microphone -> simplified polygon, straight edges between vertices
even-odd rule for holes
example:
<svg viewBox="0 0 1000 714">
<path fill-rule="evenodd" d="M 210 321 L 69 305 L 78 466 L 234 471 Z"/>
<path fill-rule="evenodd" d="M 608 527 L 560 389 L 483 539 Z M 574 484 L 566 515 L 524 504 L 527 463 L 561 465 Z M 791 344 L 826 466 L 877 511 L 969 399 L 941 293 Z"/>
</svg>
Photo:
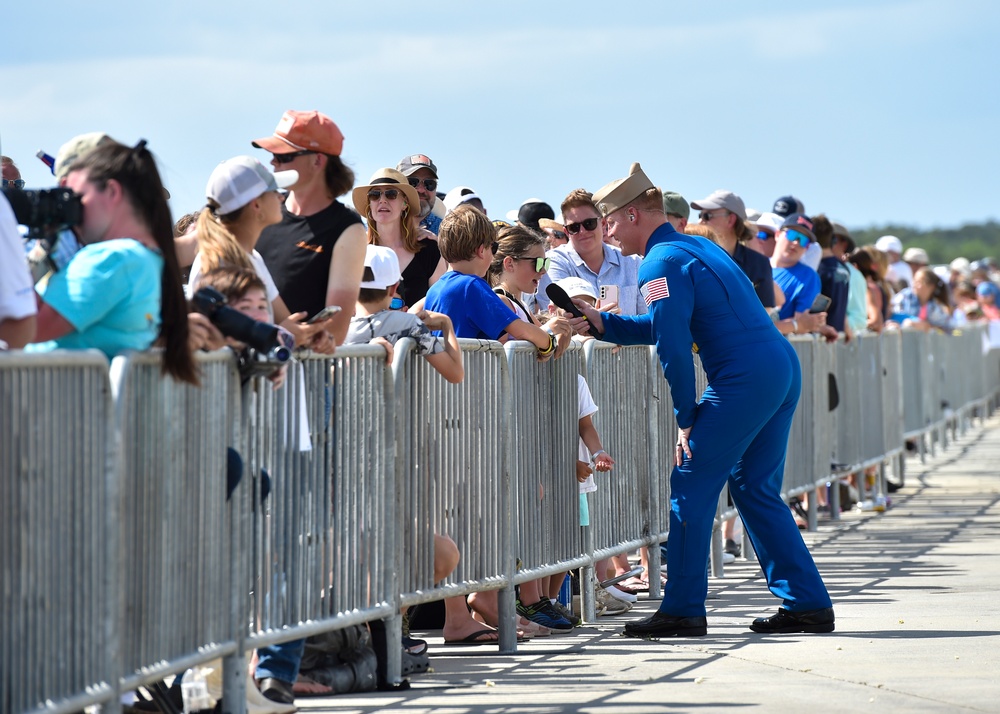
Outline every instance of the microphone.
<svg viewBox="0 0 1000 714">
<path fill-rule="evenodd" d="M 596 333 L 596 328 L 589 320 L 586 316 L 572 301 L 572 300 L 562 287 L 554 283 L 550 283 L 546 288 L 546 293 L 553 304 L 569 313 L 575 317 L 587 319 L 591 330 Z"/>
</svg>

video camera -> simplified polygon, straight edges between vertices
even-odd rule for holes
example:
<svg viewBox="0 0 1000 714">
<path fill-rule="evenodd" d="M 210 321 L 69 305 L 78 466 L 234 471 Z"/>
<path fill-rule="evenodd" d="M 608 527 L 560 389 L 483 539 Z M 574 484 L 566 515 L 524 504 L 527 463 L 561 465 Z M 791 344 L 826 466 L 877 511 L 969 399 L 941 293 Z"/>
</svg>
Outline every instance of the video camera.
<svg viewBox="0 0 1000 714">
<path fill-rule="evenodd" d="M 71 229 L 83 222 L 83 208 L 80 195 L 67 188 L 37 189 L 22 190 L 17 188 L 7 187 L 2 190 L 13 211 L 17 223 L 28 228 L 25 239 L 29 244 L 27 258 L 36 282 L 49 271 L 62 269 L 79 249 L 79 244 Z"/>
<path fill-rule="evenodd" d="M 237 352 L 238 364 L 242 382 L 256 376 L 270 376 L 290 360 L 294 344 L 288 344 L 281 338 L 289 333 L 284 333 L 275 325 L 257 321 L 226 305 L 226 298 L 216 289 L 207 286 L 199 289 L 191 299 L 196 310 L 208 317 L 217 328 L 225 335 L 243 343 L 247 347 Z"/>
</svg>

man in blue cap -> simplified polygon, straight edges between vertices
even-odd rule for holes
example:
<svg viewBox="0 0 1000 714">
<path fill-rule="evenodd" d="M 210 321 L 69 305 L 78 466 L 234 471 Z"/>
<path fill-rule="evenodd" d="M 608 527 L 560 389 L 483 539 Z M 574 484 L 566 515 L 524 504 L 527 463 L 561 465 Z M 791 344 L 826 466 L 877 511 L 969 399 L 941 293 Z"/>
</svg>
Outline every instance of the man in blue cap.
<svg viewBox="0 0 1000 714">
<path fill-rule="evenodd" d="M 603 339 L 620 344 L 655 344 L 670 388 L 679 429 L 671 478 L 671 506 L 667 553 L 667 583 L 658 613 L 625 626 L 625 635 L 639 637 L 698 636 L 706 634 L 707 560 L 718 496 L 727 481 L 771 590 L 783 602 L 776 615 L 754 620 L 749 629 L 761 633 L 829 632 L 834 630 L 834 614 L 827 590 L 788 508 L 780 497 L 788 437 L 801 386 L 801 371 L 794 349 L 775 327 L 740 269 L 721 248 L 706 239 L 677 233 L 664 216 L 661 193 L 635 163 L 629 176 L 606 185 L 593 196 L 609 234 L 620 240 L 624 254 L 644 254 L 638 284 L 650 311 L 645 316 L 624 316 L 600 313 L 581 302 L 576 302 Z M 697 400 L 691 345 L 696 344 L 710 385 Z"/>
</svg>

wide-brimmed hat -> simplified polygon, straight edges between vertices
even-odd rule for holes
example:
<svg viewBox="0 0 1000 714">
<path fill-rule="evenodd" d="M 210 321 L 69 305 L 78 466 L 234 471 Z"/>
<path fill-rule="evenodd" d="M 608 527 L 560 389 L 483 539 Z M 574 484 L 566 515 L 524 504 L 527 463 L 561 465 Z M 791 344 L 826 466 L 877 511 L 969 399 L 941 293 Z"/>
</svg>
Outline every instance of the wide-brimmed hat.
<svg viewBox="0 0 1000 714">
<path fill-rule="evenodd" d="M 410 186 L 405 176 L 395 169 L 386 167 L 380 169 L 374 173 L 368 184 L 354 188 L 352 192 L 352 198 L 355 208 L 362 217 L 366 216 L 369 202 L 367 195 L 368 191 L 373 188 L 379 188 L 383 189 L 394 188 L 400 190 L 406 198 L 410 216 L 419 214 L 420 208 L 419 196 L 414 188 Z"/>
</svg>

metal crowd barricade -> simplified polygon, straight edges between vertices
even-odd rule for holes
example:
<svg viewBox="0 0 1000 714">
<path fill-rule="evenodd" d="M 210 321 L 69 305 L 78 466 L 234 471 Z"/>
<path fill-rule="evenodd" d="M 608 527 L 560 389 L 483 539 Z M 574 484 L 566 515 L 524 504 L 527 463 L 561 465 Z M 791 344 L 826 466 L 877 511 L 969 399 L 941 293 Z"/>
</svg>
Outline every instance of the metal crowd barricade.
<svg viewBox="0 0 1000 714">
<path fill-rule="evenodd" d="M 588 550 L 596 561 L 641 547 L 658 545 L 659 521 L 663 515 L 660 499 L 660 480 L 669 481 L 669 469 L 662 470 L 655 454 L 663 433 L 656 419 L 658 411 L 642 407 L 653 390 L 652 382 L 657 378 L 650 368 L 651 355 L 648 346 L 621 346 L 589 340 L 585 345 L 587 383 L 598 409 L 593 420 L 605 448 L 616 462 L 612 472 L 595 474 L 598 490 L 590 495 L 590 526 L 587 530 Z M 592 619 L 593 583 L 588 577 L 581 590 L 586 619 Z M 658 569 L 658 551 L 649 566 Z"/>
<path fill-rule="evenodd" d="M 514 580 L 518 584 L 577 568 L 590 562 L 590 553 L 586 551 L 579 523 L 579 489 L 575 468 L 578 455 L 579 432 L 578 383 L 583 370 L 583 350 L 575 343 L 559 358 L 539 364 L 535 346 L 528 342 L 514 341 L 505 346 L 510 378 L 511 412 L 509 439 L 516 551 L 520 566 Z"/>
<path fill-rule="evenodd" d="M 113 445 L 113 410 L 106 358 L 97 351 L 38 354 L 0 353 L 0 668 L 0 712 L 74 712 L 95 704 L 114 706 L 118 697 L 117 666 L 117 590 L 119 583 L 118 482 Z"/>
<path fill-rule="evenodd" d="M 227 447 L 237 444 L 239 417 L 239 388 L 231 354 L 227 351 L 199 357 L 201 387 L 179 383 L 162 375 L 160 352 L 146 352 L 117 357 L 112 363 L 111 379 L 115 392 L 121 464 L 121 511 L 120 598 L 112 598 L 121 615 L 121 689 L 132 689 L 221 656 L 233 656 L 238 650 L 237 634 L 232 627 L 232 547 L 227 500 Z"/>
<path fill-rule="evenodd" d="M 507 358 L 500 342 L 461 339 L 465 376 L 460 384 L 448 384 L 424 358 L 415 354 L 413 340 L 407 338 L 395 343 L 394 366 L 397 466 L 396 470 L 397 536 L 393 574 L 401 607 L 479 591 L 500 589 L 500 650 L 516 650 L 516 622 L 512 578 L 515 568 L 515 546 L 511 530 L 512 508 L 508 456 L 513 447 L 509 439 L 510 393 Z M 457 569 L 440 584 L 434 583 L 434 533 L 453 538 L 461 555 Z M 387 636 L 390 642 L 399 642 L 401 622 L 397 615 L 390 621 Z M 399 678 L 398 661 L 390 660 L 389 681 Z"/>
<path fill-rule="evenodd" d="M 250 558 L 249 579 L 242 588 L 248 605 L 250 625 L 245 647 L 260 647 L 390 616 L 393 610 L 392 565 L 393 531 L 392 519 L 394 458 L 391 424 L 393 387 L 383 347 L 363 345 L 338 348 L 333 359 L 313 354 L 289 365 L 285 386 L 276 391 L 266 379 L 257 378 L 244 385 L 245 416 L 242 448 L 246 466 L 242 503 L 249 513 L 244 556 Z"/>
</svg>

